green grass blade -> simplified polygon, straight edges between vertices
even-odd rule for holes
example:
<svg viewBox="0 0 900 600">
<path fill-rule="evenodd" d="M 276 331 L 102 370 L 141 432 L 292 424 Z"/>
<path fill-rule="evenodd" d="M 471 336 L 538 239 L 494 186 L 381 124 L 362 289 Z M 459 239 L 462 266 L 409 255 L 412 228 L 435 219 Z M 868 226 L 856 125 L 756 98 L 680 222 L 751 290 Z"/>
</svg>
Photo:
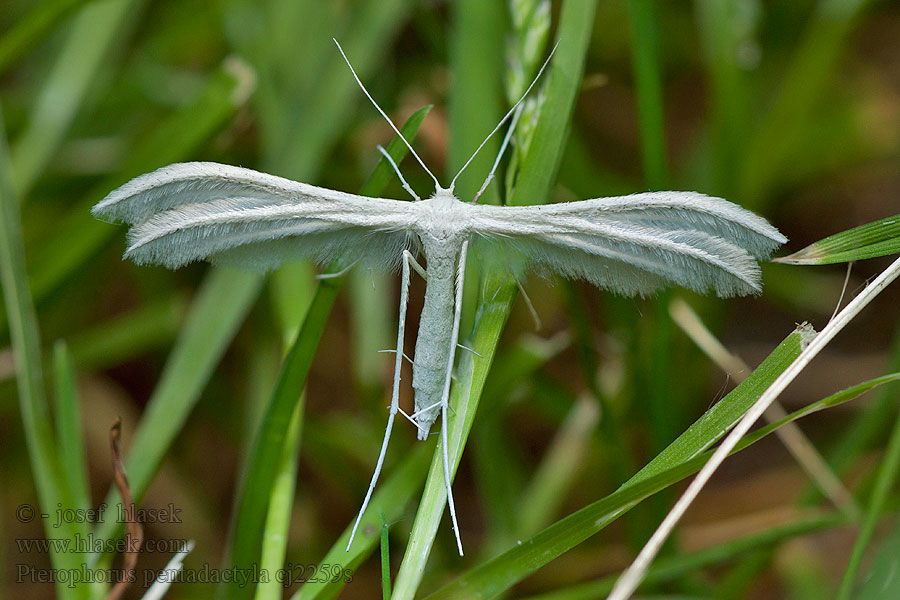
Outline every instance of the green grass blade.
<svg viewBox="0 0 900 600">
<path fill-rule="evenodd" d="M 589 0 L 568 0 L 563 4 L 558 36 L 560 42 L 548 76 L 547 94 L 528 154 L 523 163 L 515 194 L 510 200 L 511 205 L 543 202 L 547 200 L 561 154 L 576 95 L 580 84 L 585 54 L 591 31 L 596 2 Z M 474 357 L 469 353 L 461 352 L 456 383 L 451 392 L 450 403 L 455 414 L 449 418 L 449 459 L 451 474 L 456 470 L 498 342 L 516 294 L 515 283 L 507 282 L 502 274 L 485 273 L 481 290 L 482 298 L 476 317 L 471 346 L 482 357 Z M 446 503 L 446 494 L 441 453 L 436 451 L 410 538 L 410 542 L 395 582 L 394 597 L 400 599 L 413 597 L 421 579 Z"/>
<path fill-rule="evenodd" d="M 370 554 L 380 541 L 382 512 L 389 523 L 394 522 L 404 517 L 407 507 L 422 485 L 434 447 L 434 440 L 416 446 L 378 487 L 373 495 L 360 523 L 355 539 L 348 553 L 346 549 L 353 524 L 352 520 L 319 564 L 319 571 L 328 566 L 341 565 L 349 576 Z M 349 581 L 349 577 L 335 577 L 328 581 L 306 581 L 298 591 L 292 596 L 290 600 L 320 600 L 334 598 Z"/>
<path fill-rule="evenodd" d="M 884 542 L 879 550 L 869 573 L 856 596 L 856 600 L 881 600 L 900 597 L 900 580 L 897 576 L 897 558 L 900 554 L 900 526 L 895 526 L 894 530 Z"/>
<path fill-rule="evenodd" d="M 705 454 L 685 463 L 666 470 L 630 485 L 624 486 L 612 494 L 568 516 L 502 554 L 482 563 L 427 597 L 431 600 L 459 598 L 492 598 L 508 589 L 529 574 L 607 525 L 644 499 L 672 484 L 698 471 L 710 456 Z"/>
<path fill-rule="evenodd" d="M 290 419 L 305 384 L 306 378 L 329 314 L 340 287 L 339 279 L 321 279 L 293 346 L 285 359 L 274 391 L 253 447 L 246 471 L 246 478 L 242 483 L 237 497 L 229 566 L 242 569 L 249 568 L 259 560 L 263 529 L 271 489 L 278 472 L 279 458 L 283 451 Z M 220 584 L 219 598 L 249 598 L 253 592 L 252 586 L 242 586 L 232 582 Z"/>
<path fill-rule="evenodd" d="M 0 38 L 0 74 L 2 74 L 22 56 L 40 43 L 51 31 L 55 27 L 65 19 L 74 11 L 90 0 L 51 0 L 39 4 L 33 8 L 15 25 Z"/>
<path fill-rule="evenodd" d="M 847 388 L 795 411 L 747 435 L 745 439 L 749 443 L 753 443 L 787 423 L 795 421 L 812 413 L 829 408 L 835 407 L 855 399 L 861 395 L 880 386 L 900 380 L 900 371 L 865 381 Z"/>
<path fill-rule="evenodd" d="M 704 415 L 677 440 L 614 493 L 568 516 L 504 553 L 471 570 L 428 597 L 432 599 L 461 597 L 489 598 L 507 589 L 535 570 L 605 527 L 645 498 L 698 471 L 712 454 L 703 451 L 724 433 L 720 428 L 735 420 L 733 414 L 742 413 L 741 407 L 752 403 L 799 354 L 804 333 L 794 332 L 780 344 L 746 380 Z M 900 373 L 894 373 L 855 385 L 801 409 L 745 437 L 733 452 L 738 452 L 772 433 L 780 426 L 822 409 L 843 404 L 880 385 L 900 379 Z M 729 405 L 731 410 L 723 411 Z"/>
<path fill-rule="evenodd" d="M 19 406 L 31 468 L 41 509 L 47 513 L 53 513 L 58 506 L 75 507 L 58 459 L 58 451 L 50 426 L 51 418 L 43 381 L 41 348 L 37 319 L 29 292 L 18 198 L 15 189 L 2 121 L 0 116 L 0 279 L 8 319 L 19 395 Z M 79 569 L 82 559 L 78 554 L 50 551 L 51 564 L 57 569 Z M 47 538 L 72 538 L 79 529 L 72 523 L 64 522 L 56 529 L 52 519 L 43 519 Z M 88 597 L 86 584 L 69 588 L 67 583 L 57 582 L 56 588 L 58 596 L 64 599 Z"/>
<path fill-rule="evenodd" d="M 390 600 L 391 592 L 391 575 L 390 562 L 389 539 L 389 525 L 383 511 L 380 514 L 382 523 L 380 540 L 381 564 L 382 596 L 384 600 Z"/>
<path fill-rule="evenodd" d="M 626 486 L 693 458 L 708 448 L 723 436 L 759 398 L 784 369 L 800 354 L 803 345 L 812 333 L 812 328 L 807 325 L 801 327 L 782 341 L 744 381 L 724 398 L 709 409 L 674 441 L 629 480 Z"/>
<path fill-rule="evenodd" d="M 313 265 L 305 263 L 290 263 L 282 265 L 268 278 L 268 293 L 277 326 L 281 334 L 283 352 L 287 352 L 296 336 L 297 330 L 307 311 L 315 291 L 315 269 Z"/>
<path fill-rule="evenodd" d="M 512 205 L 521 205 L 546 203 L 561 162 L 571 123 L 571 117 L 583 73 L 585 57 L 594 21 L 596 2 L 589 0 L 568 0 L 563 3 L 557 37 L 559 44 L 547 75 L 546 96 L 529 148 L 529 152 L 521 166 L 515 193 L 507 202 Z"/>
<path fill-rule="evenodd" d="M 5 132 L 0 131 L 0 208 L 3 212 L 0 222 L 2 237 L 0 243 L 4 298 L 11 329 L 11 336 L 23 415 L 30 443 L 39 443 L 46 449 L 53 449 L 52 435 L 49 428 L 50 416 L 42 375 L 40 343 L 36 316 L 27 287 L 28 277 L 25 266 L 20 214 L 6 146 Z M 39 456 L 38 451 L 32 454 Z"/>
<path fill-rule="evenodd" d="M 885 511 L 885 504 L 891 490 L 897 482 L 897 475 L 900 470 L 900 415 L 896 415 L 894 427 L 885 454 L 881 460 L 874 489 L 848 563 L 837 598 L 841 600 L 848 600 L 853 593 L 856 578 L 864 553 L 871 542 L 876 527 Z"/>
<path fill-rule="evenodd" d="M 900 253 L 900 214 L 868 223 L 830 236 L 816 242 L 789 256 L 773 259 L 774 262 L 798 265 L 818 265 L 848 262 L 892 254 Z"/>
<path fill-rule="evenodd" d="M 121 235 L 121 230 L 91 218 L 90 208 L 111 190 L 131 178 L 164 165 L 186 159 L 222 128 L 245 102 L 253 88 L 252 75 L 244 62 L 227 60 L 211 76 L 195 100 L 160 124 L 128 154 L 127 162 L 119 174 L 103 181 L 64 217 L 59 227 L 59 233 L 36 250 L 33 266 L 32 293 L 39 302 L 68 277 L 75 273 L 111 238 Z"/>
<path fill-rule="evenodd" d="M 645 585 L 652 586 L 667 583 L 682 577 L 689 576 L 704 568 L 720 564 L 758 550 L 771 548 L 781 542 L 804 535 L 833 529 L 847 524 L 847 517 L 839 513 L 805 515 L 791 522 L 746 535 L 709 548 L 686 554 L 678 554 L 661 558 L 650 568 L 644 581 Z M 610 593 L 619 575 L 613 575 L 589 582 L 547 593 L 528 597 L 527 600 L 589 600 L 606 596 Z"/>
<path fill-rule="evenodd" d="M 277 474 L 278 459 L 283 451 L 288 422 L 303 388 L 320 339 L 342 280 L 338 277 L 320 280 L 297 336 L 284 362 L 274 391 L 252 449 L 246 472 L 246 479 L 242 482 L 237 498 L 229 565 L 247 569 L 259 559 L 261 538 L 270 490 Z M 363 195 L 377 196 L 388 181 L 390 165 L 383 157 L 361 191 Z M 247 598 L 252 592 L 252 587 L 223 583 L 219 589 L 222 598 Z M 416 112 L 400 130 L 408 140 L 414 139 L 417 129 L 430 107 L 426 107 Z M 398 162 L 407 154 L 407 148 L 398 137 L 386 149 L 394 160 Z"/>
<path fill-rule="evenodd" d="M 35 105 L 27 128 L 13 146 L 12 153 L 16 179 L 21 194 L 25 197 L 61 143 L 99 70 L 106 60 L 113 43 L 126 35 L 125 26 L 142 8 L 145 0 L 112 0 L 104 2 L 95 2 L 84 7 L 73 21 L 65 43 Z"/>
<path fill-rule="evenodd" d="M 268 505 L 262 541 L 262 549 L 259 569 L 271 574 L 277 573 L 284 568 L 286 551 L 295 491 L 300 444 L 302 433 L 301 429 L 305 400 L 302 393 L 290 419 L 275 480 L 273 483 Z M 260 582 L 254 595 L 254 600 L 282 600 L 284 589 L 283 582 L 276 577 L 270 577 L 268 581 Z"/>
<path fill-rule="evenodd" d="M 182 330 L 169 357 L 162 375 L 149 401 L 135 434 L 126 462 L 126 468 L 135 500 L 139 499 L 145 491 L 169 447 L 184 424 L 214 369 L 257 296 L 263 280 L 260 274 L 224 268 L 213 268 L 202 284 L 193 302 Z M 97 538 L 106 539 L 115 535 L 121 524 L 109 521 L 100 524 L 96 532 Z M 107 505 L 114 506 L 120 501 L 117 492 L 113 491 L 107 498 Z"/>
<path fill-rule="evenodd" d="M 73 357 L 64 341 L 59 339 L 54 346 L 53 352 L 54 412 L 59 455 L 62 469 L 74 502 L 73 508 L 88 510 L 91 506 L 86 463 L 87 459 L 82 432 L 81 415 Z"/>
<path fill-rule="evenodd" d="M 432 598 L 477 597 L 490 597 L 505 590 L 538 568 L 596 533 L 644 498 L 661 488 L 647 487 L 648 483 L 660 484 L 668 477 L 683 477 L 700 468 L 706 459 L 700 454 L 724 433 L 799 354 L 803 334 L 795 331 L 783 341 L 744 382 L 708 411 L 680 437 L 614 493 L 562 519 L 521 544 L 469 571 L 434 594 Z"/>
</svg>

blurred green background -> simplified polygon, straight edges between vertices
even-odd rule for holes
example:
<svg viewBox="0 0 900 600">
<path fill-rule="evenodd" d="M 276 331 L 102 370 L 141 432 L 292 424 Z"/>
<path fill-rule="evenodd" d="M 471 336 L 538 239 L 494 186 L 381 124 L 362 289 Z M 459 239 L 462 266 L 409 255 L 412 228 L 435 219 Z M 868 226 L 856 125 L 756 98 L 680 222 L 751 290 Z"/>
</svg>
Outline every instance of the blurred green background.
<svg viewBox="0 0 900 600">
<path fill-rule="evenodd" d="M 535 73 L 522 48 L 537 47 L 546 57 L 538 26 L 512 17 L 526 5 L 546 10 L 554 40 L 564 3 L 499 2 L 289 1 L 4 0 L 0 9 L 0 93 L 14 193 L 20 205 L 26 264 L 51 398 L 78 398 L 89 506 L 100 504 L 111 486 L 107 429 L 122 416 L 126 451 L 137 433 L 145 460 L 128 471 L 145 491 L 142 507 L 180 507 L 183 523 L 147 524 L 147 540 L 196 540 L 186 566 L 218 568 L 227 552 L 238 484 L 282 361 L 316 289 L 311 267 L 296 264 L 267 277 L 197 264 L 175 272 L 121 262 L 125 228 L 92 220 L 89 207 L 127 179 L 172 162 L 213 159 L 357 194 L 379 159 L 375 145 L 389 143 L 393 134 L 356 87 L 330 38 L 338 38 L 372 95 L 399 124 L 424 105 L 434 105 L 417 132 L 416 150 L 445 182 L 508 108 L 511 80 Z M 610 0 L 581 3 L 589 42 L 576 85 L 574 112 L 549 202 L 658 189 L 688 189 L 725 197 L 765 216 L 789 238 L 788 252 L 831 234 L 900 211 L 900 6 L 896 2 L 708 0 L 667 3 Z M 650 299 L 622 299 L 583 284 L 529 279 L 525 287 L 542 324 L 537 331 L 521 298 L 508 319 L 454 487 L 467 557 L 458 558 L 445 515 L 419 591 L 430 592 L 566 515 L 612 492 L 734 386 L 734 378 L 720 372 L 668 317 L 670 301 L 685 299 L 733 352 L 755 366 L 802 320 L 822 328 L 839 300 L 846 267 L 816 268 L 766 264 L 760 297 L 720 300 L 672 290 Z M 346 277 L 309 370 L 299 445 L 295 492 L 288 493 L 285 560 L 294 565 L 316 565 L 354 516 L 365 493 L 385 423 L 393 360 L 376 351 L 394 346 L 398 278 L 362 272 Z M 668 550 L 669 557 L 719 547 L 725 555 L 659 580 L 648 592 L 702 598 L 827 598 L 837 593 L 857 530 L 835 519 L 744 548 L 733 544 L 744 535 L 807 522 L 809 506 L 829 506 L 809 493 L 808 480 L 777 439 L 767 439 L 728 461 L 689 513 Z M 51 598 L 61 592 L 50 583 L 16 582 L 18 564 L 50 568 L 47 552 L 24 551 L 18 540 L 45 537 L 42 520 L 17 520 L 16 506 L 39 504 L 10 345 L 10 322 L 3 314 L 0 348 L 0 557 L 0 598 Z M 898 291 L 890 288 L 823 353 L 781 399 L 789 412 L 851 385 L 898 369 Z M 896 390 L 888 385 L 870 396 L 807 418 L 800 425 L 862 503 L 868 495 L 896 412 Z M 623 570 L 676 497 L 677 486 L 663 491 L 513 587 L 512 597 L 522 597 L 569 588 Z M 426 456 L 402 419 L 395 429 L 381 486 L 404 458 L 418 451 L 421 463 L 389 520 L 394 574 L 413 524 Z M 374 598 L 382 582 L 377 554 L 357 567 L 341 598 Z M 877 565 L 882 537 L 891 535 L 900 495 L 893 489 L 861 572 Z M 889 263 L 879 258 L 853 265 L 846 294 L 853 294 Z M 456 191 L 472 195 L 494 158 L 490 151 L 472 166 Z M 401 169 L 420 195 L 430 194 L 431 182 L 409 158 Z M 171 598 L 213 597 L 214 585 L 175 584 Z M 78 443 L 57 439 L 66 474 L 82 462 Z M 169 551 L 142 553 L 137 570 L 162 568 Z M 416 320 L 425 283 L 413 280 L 410 313 Z M 60 391 L 69 360 L 78 390 Z M 406 198 L 394 179 L 381 195 Z M 55 341 L 68 345 L 51 368 Z"/>
</svg>

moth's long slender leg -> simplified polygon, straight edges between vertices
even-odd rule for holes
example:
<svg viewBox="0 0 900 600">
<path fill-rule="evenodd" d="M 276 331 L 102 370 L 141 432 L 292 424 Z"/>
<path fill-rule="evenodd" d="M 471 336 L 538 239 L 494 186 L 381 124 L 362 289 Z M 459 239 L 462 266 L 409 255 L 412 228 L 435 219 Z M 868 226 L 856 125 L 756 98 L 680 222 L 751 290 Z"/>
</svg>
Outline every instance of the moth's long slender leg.
<svg viewBox="0 0 900 600">
<path fill-rule="evenodd" d="M 461 344 L 457 344 L 458 347 L 467 351 L 471 353 L 480 358 L 484 358 L 483 355 L 482 355 L 473 349 L 467 346 Z"/>
<path fill-rule="evenodd" d="M 409 261 L 413 269 L 426 281 L 428 280 L 427 270 L 416 261 L 414 256 L 410 252 L 406 251 L 405 255 Z"/>
<path fill-rule="evenodd" d="M 404 355 L 403 348 L 406 315 L 408 300 L 408 292 L 410 280 L 410 264 L 416 262 L 407 249 L 403 251 L 398 331 L 394 374 L 390 410 L 385 432 L 380 452 L 372 478 L 364 500 L 353 527 L 346 547 L 348 552 L 358 527 L 372 495 L 383 464 L 394 420 L 399 408 L 399 390 L 401 369 Z"/>
<path fill-rule="evenodd" d="M 400 408 L 398 412 L 404 417 L 414 426 L 418 429 L 418 424 L 414 419 L 412 416 L 407 413 L 401 408 Z"/>
<path fill-rule="evenodd" d="M 531 300 L 519 279 L 513 273 L 513 277 L 531 315 L 533 319 L 536 331 L 540 330 L 542 326 L 540 318 Z"/>
<path fill-rule="evenodd" d="M 409 420 L 412 424 L 418 427 L 418 424 L 416 420 L 419 416 L 436 407 L 440 407 L 442 403 L 440 401 L 433 404 L 411 414 L 407 414 L 402 408 L 399 409 L 399 413 Z M 455 411 L 451 406 L 450 408 L 451 412 L 455 415 Z"/>
<path fill-rule="evenodd" d="M 320 273 L 314 276 L 315 278 L 320 280 L 340 277 L 345 274 L 358 263 L 360 259 L 356 259 L 348 265 L 342 269 L 336 272 L 330 273 Z"/>
<path fill-rule="evenodd" d="M 534 306 L 523 285 L 516 275 L 515 270 L 507 255 L 504 252 L 504 256 L 509 270 L 508 276 L 512 276 L 529 310 L 534 321 L 536 331 L 541 330 L 541 320 Z M 505 284 L 506 279 L 504 279 Z"/>
<path fill-rule="evenodd" d="M 409 415 L 409 418 L 413 420 L 413 421 L 423 414 L 426 413 L 432 409 L 438 407 L 442 405 L 442 400 L 429 406 L 427 406 Z"/>
<path fill-rule="evenodd" d="M 459 555 L 463 556 L 463 551 L 452 492 L 449 464 L 448 437 L 449 432 L 447 415 L 449 400 L 449 392 L 459 331 L 463 293 L 463 287 L 468 240 L 465 240 L 461 246 L 456 284 L 456 292 L 453 324 L 449 357 L 441 403 L 443 464 L 448 503 L 453 528 L 456 538 Z"/>
<path fill-rule="evenodd" d="M 513 271 L 509 271 L 504 277 L 504 278 L 491 297 L 490 302 L 494 301 L 499 293 L 503 288 Z"/>
<path fill-rule="evenodd" d="M 394 353 L 398 352 L 394 349 L 385 349 L 383 350 L 379 350 L 376 352 L 381 353 Z M 405 360 L 410 363 L 410 365 L 414 364 L 413 360 L 407 355 L 404 352 L 402 355 Z"/>
</svg>

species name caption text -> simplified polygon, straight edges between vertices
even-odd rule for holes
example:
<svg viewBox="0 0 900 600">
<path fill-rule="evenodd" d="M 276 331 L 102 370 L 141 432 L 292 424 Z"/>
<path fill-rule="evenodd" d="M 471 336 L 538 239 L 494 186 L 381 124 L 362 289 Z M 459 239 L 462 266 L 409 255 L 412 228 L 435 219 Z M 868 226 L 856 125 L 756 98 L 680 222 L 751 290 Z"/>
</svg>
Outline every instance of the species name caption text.
<svg viewBox="0 0 900 600">
<path fill-rule="evenodd" d="M 352 582 L 353 571 L 340 564 L 299 564 L 287 563 L 285 567 L 272 572 L 255 564 L 248 568 L 216 568 L 207 563 L 195 568 L 187 567 L 137 570 L 92 568 L 83 563 L 78 568 L 66 569 L 45 568 L 19 562 L 16 566 L 16 583 L 47 584 L 63 584 L 70 588 L 83 584 L 96 583 L 115 584 L 124 581 L 147 588 L 156 583 L 236 584 L 240 587 L 276 582 L 285 588 L 301 583 Z"/>
<path fill-rule="evenodd" d="M 276 582 L 286 588 L 296 584 L 309 582 L 324 583 L 342 581 L 348 584 L 352 579 L 353 571 L 342 564 L 295 564 L 288 561 L 283 568 L 272 571 L 254 563 L 248 567 L 215 568 L 206 563 L 196 567 L 185 566 L 176 568 L 125 570 L 127 569 L 89 567 L 85 561 L 75 568 L 60 569 L 24 562 L 15 564 L 16 572 L 15 583 L 62 584 L 72 588 L 84 583 L 106 583 L 113 584 L 123 581 L 148 587 L 155 582 L 174 583 L 224 583 L 242 586 Z M 143 539 L 139 544 L 127 535 L 122 538 L 98 538 L 92 532 L 78 533 L 71 536 L 23 538 L 15 539 L 17 551 L 23 558 L 34 555 L 125 553 L 129 552 L 175 554 L 189 547 L 188 539 L 167 538 L 161 539 Z M 33 505 L 25 503 L 16 507 L 15 516 L 20 523 L 29 523 L 39 518 L 48 523 L 50 529 L 59 529 L 66 524 L 98 524 L 110 521 L 125 523 L 137 520 L 145 524 L 183 524 L 182 510 L 171 503 L 162 508 L 127 508 L 120 504 L 113 506 L 103 503 L 94 509 L 80 509 L 64 508 L 60 502 L 54 511 L 43 513 Z"/>
</svg>

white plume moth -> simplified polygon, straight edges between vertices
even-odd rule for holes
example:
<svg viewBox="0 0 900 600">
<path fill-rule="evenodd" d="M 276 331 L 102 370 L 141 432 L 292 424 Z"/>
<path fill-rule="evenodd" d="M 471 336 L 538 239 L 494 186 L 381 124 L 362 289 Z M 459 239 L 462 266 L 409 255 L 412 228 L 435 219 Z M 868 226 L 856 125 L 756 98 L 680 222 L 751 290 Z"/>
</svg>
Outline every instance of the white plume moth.
<svg viewBox="0 0 900 600">
<path fill-rule="evenodd" d="M 173 164 L 133 179 L 112 192 L 92 209 L 94 216 L 130 224 L 125 255 L 139 264 L 159 264 L 173 269 L 201 259 L 266 270 L 288 261 L 310 259 L 320 264 L 340 264 L 392 270 L 401 267 L 399 322 L 390 411 L 380 453 L 371 482 L 348 542 L 350 546 L 380 473 L 398 405 L 405 322 L 411 268 L 427 281 L 413 361 L 414 412 L 409 417 L 424 440 L 439 413 L 446 433 L 449 390 L 458 340 L 465 265 L 470 241 L 497 252 L 517 267 L 586 280 L 597 286 L 628 295 L 647 294 L 672 283 L 699 292 L 714 291 L 722 297 L 760 292 L 759 260 L 765 259 L 787 239 L 762 218 L 730 202 L 693 192 L 654 192 L 547 205 L 521 206 L 478 205 L 474 202 L 489 183 L 515 126 L 521 98 L 473 154 L 510 118 L 514 119 L 490 174 L 472 202 L 462 202 L 453 192 L 458 173 L 445 189 L 404 139 L 413 155 L 435 182 L 435 193 L 422 201 L 395 170 L 415 202 L 366 197 L 326 189 L 239 167 L 207 162 Z M 450 514 L 460 554 L 462 550 L 451 489 L 446 436 L 442 435 L 444 470 Z M 368 98 L 399 135 L 399 130 L 369 95 L 351 67 L 351 72 Z M 414 260 L 418 250 L 425 254 L 426 269 Z"/>
</svg>

